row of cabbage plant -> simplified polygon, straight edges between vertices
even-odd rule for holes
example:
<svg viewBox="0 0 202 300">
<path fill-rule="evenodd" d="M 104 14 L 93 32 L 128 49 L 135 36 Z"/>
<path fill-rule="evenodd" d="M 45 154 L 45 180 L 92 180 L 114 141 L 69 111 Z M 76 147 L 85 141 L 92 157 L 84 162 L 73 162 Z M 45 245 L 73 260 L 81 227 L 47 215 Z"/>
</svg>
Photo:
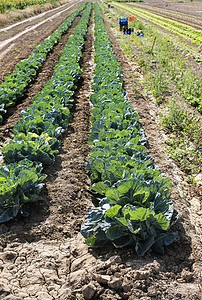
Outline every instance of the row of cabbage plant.
<svg viewBox="0 0 202 300">
<path fill-rule="evenodd" d="M 97 4 L 95 4 L 95 60 L 96 66 L 93 86 L 94 94 L 90 97 L 94 106 L 91 117 L 92 125 L 92 132 L 88 141 L 93 145 L 91 154 L 87 163 L 87 168 L 91 175 L 92 184 L 90 190 L 97 198 L 99 202 L 99 207 L 89 209 L 88 217 L 81 228 L 81 232 L 89 246 L 102 246 L 111 243 L 119 248 L 130 244 L 134 247 L 138 255 L 144 255 L 147 250 L 151 248 L 163 254 L 166 246 L 179 239 L 177 233 L 168 231 L 171 225 L 176 222 L 178 215 L 170 199 L 170 188 L 171 184 L 168 178 L 162 177 L 159 168 L 154 165 L 154 160 L 147 154 L 145 134 L 139 121 L 139 117 L 132 105 L 127 99 L 127 95 L 123 88 L 122 72 L 119 64 L 113 53 L 113 49 Z"/>
<path fill-rule="evenodd" d="M 68 126 L 68 122 L 70 118 L 70 108 L 73 102 L 72 97 L 76 87 L 75 85 L 81 77 L 82 73 L 80 66 L 80 62 L 92 6 L 90 2 L 73 34 L 69 39 L 63 51 L 59 61 L 56 65 L 54 74 L 50 81 L 45 84 L 44 88 L 38 95 L 33 98 L 33 104 L 26 110 L 22 112 L 22 120 L 18 121 L 14 128 L 14 138 L 2 150 L 4 162 L 0 169 L 0 223 L 7 221 L 16 216 L 18 212 L 25 214 L 23 207 L 24 203 L 35 201 L 40 199 L 40 191 L 43 185 L 42 181 L 47 177 L 42 173 L 43 169 L 54 162 L 54 155 L 58 152 L 59 144 L 58 138 L 61 134 Z"/>
<path fill-rule="evenodd" d="M 47 56 L 51 51 L 56 44 L 60 41 L 62 35 L 65 34 L 78 14 L 84 10 L 86 3 L 83 3 L 78 9 L 74 11 L 70 17 L 52 34 L 35 49 L 32 54 L 29 58 L 24 60 L 17 64 L 16 63 L 15 71 L 11 74 L 5 77 L 3 84 L 1 84 L 0 89 L 0 124 L 3 120 L 2 115 L 6 113 L 6 108 L 14 104 L 19 99 L 22 97 L 29 83 L 36 78 L 37 72 L 45 61 Z"/>
</svg>

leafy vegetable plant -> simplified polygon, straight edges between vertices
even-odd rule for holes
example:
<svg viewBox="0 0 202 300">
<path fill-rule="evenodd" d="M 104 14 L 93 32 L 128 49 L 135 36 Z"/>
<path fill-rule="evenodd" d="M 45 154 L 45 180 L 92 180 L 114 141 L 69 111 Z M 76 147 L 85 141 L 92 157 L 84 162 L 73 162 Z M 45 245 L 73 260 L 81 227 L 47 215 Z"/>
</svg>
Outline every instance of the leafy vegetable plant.
<svg viewBox="0 0 202 300">
<path fill-rule="evenodd" d="M 24 60 L 17 64 L 13 73 L 5 77 L 4 83 L 0 87 L 0 123 L 3 119 L 2 115 L 6 112 L 6 108 L 14 104 L 19 99 L 22 97 L 29 83 L 35 78 L 38 71 L 45 61 L 48 54 L 53 48 L 60 40 L 62 35 L 67 32 L 68 29 L 71 25 L 73 21 L 76 17 L 85 7 L 85 3 L 83 3 L 63 24 L 59 26 L 59 27 L 49 38 L 44 41 L 34 50 L 32 55 L 27 59 Z"/>
<path fill-rule="evenodd" d="M 22 205 L 27 202 L 33 202 L 41 199 L 39 194 L 41 189 L 43 185 L 42 181 L 46 178 L 46 174 L 41 174 L 42 168 L 42 164 L 33 162 L 27 159 L 14 163 L 7 165 L 3 164 L 0 168 L 0 223 L 8 221 L 16 216 L 19 211 L 23 213 Z"/>
<path fill-rule="evenodd" d="M 98 197 L 99 207 L 90 209 L 86 221 L 82 226 L 81 232 L 89 246 L 99 246 L 111 243 L 117 248 L 129 245 L 133 245 L 138 255 L 143 255 L 151 248 L 161 253 L 165 253 L 165 247 L 174 241 L 179 239 L 178 234 L 169 232 L 170 227 L 176 222 L 178 215 L 170 199 L 170 180 L 161 176 L 161 172 L 158 167 L 154 165 L 154 160 L 147 154 L 145 134 L 139 122 L 139 117 L 128 100 L 123 88 L 122 73 L 117 60 L 113 53 L 111 44 L 102 19 L 98 5 L 95 3 L 95 58 L 96 68 L 93 86 L 94 92 L 91 99 L 94 106 L 91 117 L 92 125 L 92 131 L 88 141 L 93 145 L 91 155 L 88 160 L 87 167 L 91 175 L 92 185 L 89 190 Z"/>
<path fill-rule="evenodd" d="M 58 152 L 59 145 L 58 136 L 67 128 L 70 115 L 69 109 L 72 105 L 74 90 L 82 72 L 79 64 L 82 56 L 82 49 L 84 45 L 87 28 L 92 6 L 89 2 L 84 13 L 71 38 L 69 39 L 55 68 L 55 72 L 51 80 L 47 82 L 43 90 L 33 99 L 33 103 L 30 108 L 22 112 L 22 120 L 16 123 L 14 130 L 14 139 L 6 146 L 1 149 L 4 157 L 4 163 L 0 170 L 0 223 L 8 221 L 16 216 L 18 212 L 23 212 L 23 204 L 30 201 L 36 201 L 39 197 L 39 193 L 42 186 L 41 182 L 47 177 L 42 173 L 43 169 L 54 162 L 54 154 Z"/>
</svg>

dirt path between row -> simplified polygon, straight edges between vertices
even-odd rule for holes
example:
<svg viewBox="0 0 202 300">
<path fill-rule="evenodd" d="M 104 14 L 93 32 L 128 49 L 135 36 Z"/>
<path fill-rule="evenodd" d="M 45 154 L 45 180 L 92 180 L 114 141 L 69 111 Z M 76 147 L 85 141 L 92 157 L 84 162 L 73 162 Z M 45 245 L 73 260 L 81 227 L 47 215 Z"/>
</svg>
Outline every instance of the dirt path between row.
<svg viewBox="0 0 202 300">
<path fill-rule="evenodd" d="M 28 58 L 31 54 L 34 49 L 43 41 L 51 35 L 71 14 L 74 9 L 78 8 L 82 4 L 81 0 L 77 0 L 74 4 L 69 3 L 59 8 L 59 12 L 51 11 L 38 20 L 32 20 L 29 22 L 21 24 L 20 26 L 14 27 L 9 30 L 5 32 L 0 33 L 0 39 L 2 42 L 12 37 L 19 36 L 15 41 L 12 41 L 3 48 L 0 49 L 0 85 L 3 81 L 5 76 L 6 76 L 13 72 L 17 63 L 24 59 Z M 18 35 L 23 31 L 29 30 L 31 26 L 32 27 L 36 26 L 37 24 L 41 24 L 33 30 L 28 31 L 24 34 L 20 36 Z M 58 14 L 56 18 L 53 15 Z M 46 19 L 49 19 L 49 21 L 45 22 Z"/>
<path fill-rule="evenodd" d="M 93 205 L 91 196 L 87 191 L 90 181 L 85 168 L 85 163 L 90 152 L 90 148 L 87 141 L 90 130 L 89 116 L 90 110 L 90 95 L 92 91 L 90 85 L 93 75 L 94 66 L 93 61 L 93 23 L 91 19 L 82 62 L 83 79 L 75 96 L 75 105 L 73 109 L 73 120 L 68 130 L 63 136 L 61 149 L 54 165 L 45 170 L 48 176 L 42 195 L 44 200 L 27 206 L 30 215 L 27 219 L 19 216 L 14 220 L 0 226 L 0 237 L 1 241 L 0 252 L 0 298 L 5 300 L 56 299 L 80 300 L 87 299 L 114 300 L 118 299 L 143 300 L 200 299 L 200 266 L 200 242 L 195 227 L 191 222 L 188 204 L 184 198 L 179 195 L 183 179 L 181 173 L 168 158 L 164 150 L 160 128 L 154 120 L 155 108 L 152 102 L 132 93 L 131 88 L 136 82 L 134 75 L 136 66 L 130 64 L 117 42 L 107 23 L 106 23 L 114 49 L 123 70 L 126 90 L 130 99 L 139 113 L 150 145 L 149 152 L 163 171 L 173 181 L 173 198 L 177 209 L 182 217 L 173 229 L 178 231 L 181 239 L 169 247 L 166 255 L 158 255 L 150 250 L 143 258 L 137 257 L 135 250 L 130 248 L 118 249 L 107 247 L 103 249 L 88 249 L 80 233 L 80 226 L 86 217 L 87 209 Z"/>
</svg>

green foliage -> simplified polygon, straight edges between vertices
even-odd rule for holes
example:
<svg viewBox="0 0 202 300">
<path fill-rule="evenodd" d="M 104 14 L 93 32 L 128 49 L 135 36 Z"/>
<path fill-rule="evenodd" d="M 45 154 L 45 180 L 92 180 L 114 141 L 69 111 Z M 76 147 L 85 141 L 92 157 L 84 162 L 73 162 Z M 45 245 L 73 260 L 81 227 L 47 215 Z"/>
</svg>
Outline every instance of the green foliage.
<svg viewBox="0 0 202 300">
<path fill-rule="evenodd" d="M 20 10 L 24 9 L 29 6 L 37 5 L 41 5 L 46 3 L 47 2 L 51 2 L 48 0 L 0 0 L 0 11 L 1 13 L 5 13 L 7 11 L 12 9 L 16 9 Z"/>
<path fill-rule="evenodd" d="M 154 73 L 150 73 L 148 77 L 149 82 L 148 85 L 150 89 L 151 89 L 154 96 L 157 100 L 157 103 L 161 103 L 163 100 L 166 93 L 169 89 L 168 81 L 166 79 L 162 68 L 158 68 Z"/>
<path fill-rule="evenodd" d="M 201 169 L 202 161 L 202 129 L 201 120 L 193 113 L 188 113 L 185 105 L 181 104 L 181 106 L 177 105 L 173 99 L 169 104 L 169 110 L 167 115 L 163 117 L 161 123 L 168 131 L 172 133 L 170 137 L 167 141 L 168 147 L 172 157 L 178 165 L 184 169 L 187 174 L 195 174 L 200 173 Z"/>
<path fill-rule="evenodd" d="M 32 202 L 36 201 L 40 199 L 40 191 L 43 186 L 42 182 L 46 177 L 46 175 L 41 174 L 42 169 L 42 165 L 39 163 L 34 163 L 26 159 L 17 163 L 6 165 L 5 164 L 0 167 L 0 223 L 8 221 L 16 216 L 19 211 L 23 212 L 22 211 L 22 205 L 27 202 Z"/>
<path fill-rule="evenodd" d="M 49 38 L 44 41 L 34 50 L 32 55 L 27 59 L 24 60 L 17 64 L 13 73 L 4 78 L 4 83 L 0 87 L 0 123 L 3 119 L 2 115 L 6 112 L 6 108 L 14 104 L 19 99 L 22 97 L 26 89 L 30 83 L 36 76 L 38 71 L 45 61 L 48 54 L 53 48 L 60 40 L 62 35 L 67 32 L 68 29 L 71 25 L 74 19 L 76 18 L 77 14 L 83 10 L 85 6 L 84 2 L 63 24 L 59 26 L 59 27 Z"/>
<path fill-rule="evenodd" d="M 2 148 L 2 152 L 5 163 L 9 164 L 10 163 L 18 162 L 26 158 L 30 160 L 42 163 L 43 167 L 46 167 L 52 164 L 54 160 L 54 156 L 53 154 L 58 152 L 57 150 L 59 147 L 59 143 L 57 139 L 49 137 L 48 134 L 43 134 L 39 136 L 33 133 L 29 133 L 26 135 L 22 133 L 15 136 L 14 140 L 11 140 L 9 144 Z"/>
<path fill-rule="evenodd" d="M 139 121 L 139 117 L 135 112 L 131 104 L 127 99 L 126 94 L 123 88 L 122 73 L 119 65 L 113 53 L 111 44 L 108 36 L 97 4 L 95 4 L 95 58 L 96 66 L 93 86 L 94 92 L 91 99 L 94 106 L 91 119 L 93 124 L 89 142 L 93 145 L 91 154 L 87 163 L 87 168 L 91 175 L 92 185 L 90 189 L 100 200 L 98 208 L 93 208 L 88 212 L 88 217 L 81 228 L 81 233 L 86 239 L 87 244 L 91 246 L 102 246 L 111 242 L 117 248 L 129 245 L 134 246 L 138 255 L 144 255 L 150 247 L 163 254 L 166 246 L 178 239 L 177 233 L 168 233 L 170 226 L 179 218 L 170 199 L 170 188 L 171 184 L 168 178 L 163 178 L 158 167 L 153 164 L 153 159 L 147 154 L 146 147 L 147 143 L 144 132 Z"/>
<path fill-rule="evenodd" d="M 130 22 L 130 27 L 135 27 L 139 33 L 140 30 L 140 32 L 144 30 L 145 27 L 143 22 L 138 19 L 136 19 Z"/>
<path fill-rule="evenodd" d="M 89 209 L 88 218 L 82 226 L 81 233 L 86 239 L 87 244 L 90 246 L 103 246 L 110 242 L 116 247 L 119 248 L 130 245 L 134 247 L 138 255 L 143 256 L 151 247 L 163 255 L 165 252 L 165 247 L 169 245 L 174 241 L 179 239 L 177 233 L 171 233 L 167 232 L 170 222 L 163 213 L 156 214 L 151 210 L 146 208 L 127 205 L 123 207 L 116 205 L 110 208 L 108 205 L 103 205 L 102 207 Z"/>
<path fill-rule="evenodd" d="M 30 108 L 22 112 L 22 120 L 17 122 L 14 129 L 14 139 L 6 146 L 1 149 L 4 157 L 4 164 L 0 170 L 0 223 L 8 221 L 17 215 L 18 212 L 23 210 L 23 203 L 39 199 L 39 191 L 42 186 L 39 182 L 45 179 L 46 176 L 41 174 L 44 168 L 50 165 L 54 162 L 54 154 L 58 152 L 59 144 L 57 137 L 67 128 L 70 115 L 69 109 L 72 105 L 74 91 L 76 87 L 75 85 L 81 76 L 81 69 L 79 64 L 82 55 L 81 51 L 84 45 L 88 22 L 90 16 L 92 5 L 89 3 L 84 13 L 71 38 L 69 39 L 55 68 L 55 72 L 51 80 L 47 82 L 43 90 L 33 99 L 33 103 Z"/>
<path fill-rule="evenodd" d="M 64 129 L 68 127 L 68 121 L 70 118 L 70 112 L 68 108 L 63 106 L 59 103 L 59 100 L 54 102 L 47 102 L 38 100 L 40 102 L 35 102 L 31 107 L 21 113 L 23 118 L 15 124 L 14 129 L 15 134 L 21 133 L 25 133 L 30 132 L 35 133 L 40 136 L 42 133 L 46 133 L 50 136 L 54 137 L 58 137 L 62 133 L 64 132 Z"/>
</svg>

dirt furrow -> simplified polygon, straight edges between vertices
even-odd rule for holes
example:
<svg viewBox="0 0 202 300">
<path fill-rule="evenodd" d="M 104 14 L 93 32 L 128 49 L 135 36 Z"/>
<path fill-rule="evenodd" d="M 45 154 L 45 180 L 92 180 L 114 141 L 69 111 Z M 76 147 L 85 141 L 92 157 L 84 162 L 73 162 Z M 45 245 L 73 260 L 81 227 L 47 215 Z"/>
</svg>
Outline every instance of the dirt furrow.
<svg viewBox="0 0 202 300">
<path fill-rule="evenodd" d="M 174 13 L 186 14 L 192 17 L 195 16 L 196 18 L 200 18 L 201 16 L 201 6 L 202 6 L 200 1 L 192 2 L 194 1 L 187 1 L 189 2 L 181 1 L 174 1 L 160 0 L 162 1 L 156 0 L 147 0 L 147 2 L 141 3 L 144 5 L 150 7 L 167 10 L 171 12 L 171 13 L 175 12 Z"/>
<path fill-rule="evenodd" d="M 53 49 L 49 55 L 48 55 L 46 60 L 43 65 L 39 71 L 36 79 L 29 86 L 22 99 L 17 102 L 15 106 L 8 108 L 7 112 L 4 116 L 4 122 L 1 127 L 1 134 L 3 135 L 12 129 L 17 120 L 21 119 L 20 118 L 21 111 L 27 108 L 32 102 L 33 97 L 39 93 L 43 88 L 46 81 L 50 80 L 54 72 L 55 63 L 59 60 L 61 53 L 67 42 L 69 38 L 72 34 L 77 25 L 81 18 L 76 18 L 66 34 L 63 35 L 60 41 Z"/>
<path fill-rule="evenodd" d="M 56 18 L 50 19 L 49 22 L 40 25 L 39 27 L 32 31 L 30 31 L 20 37 L 12 43 L 12 47 L 9 48 L 5 51 L 3 56 L 0 56 L 0 85 L 3 81 L 5 76 L 6 76 L 13 72 L 16 64 L 20 62 L 20 61 L 29 57 L 34 49 L 44 40 L 50 36 L 71 14 L 74 9 L 78 8 L 81 3 L 77 4 L 77 1 L 74 6 L 69 10 L 62 13 Z M 31 24 L 25 25 L 23 30 L 32 25 L 32 21 Z M 15 30 L 17 31 L 13 33 L 14 35 L 19 33 L 18 29 Z M 2 51 L 4 50 L 6 49 L 2 49 Z"/>
<path fill-rule="evenodd" d="M 188 25 L 197 29 L 200 30 L 202 29 L 202 24 L 199 24 L 199 22 L 192 20 L 188 19 L 184 16 L 177 15 L 175 12 L 175 15 L 172 15 L 171 12 L 169 13 L 162 11 L 158 11 L 152 8 L 153 7 L 139 5 L 137 4 L 127 4 L 130 6 L 134 8 L 135 9 L 136 7 L 152 13 L 160 16 L 163 17 Z"/>
<path fill-rule="evenodd" d="M 71 28 L 68 30 L 67 34 L 63 35 L 59 43 L 54 47 L 52 51 L 47 57 L 45 62 L 39 71 L 36 79 L 29 86 L 22 99 L 16 102 L 15 106 L 7 108 L 7 112 L 4 116 L 4 121 L 0 128 L 1 128 L 0 133 L 0 149 L 7 144 L 8 144 L 9 140 L 13 137 L 12 129 L 15 124 L 21 117 L 21 111 L 24 110 L 32 104 L 32 100 L 34 96 L 38 94 L 43 88 L 44 84 L 49 80 L 50 80 L 54 72 L 55 62 L 58 61 L 62 51 L 67 42 L 67 41 L 72 34 L 77 25 L 81 18 L 77 18 L 72 24 Z M 0 152 L 0 165 L 2 162 L 3 158 Z"/>
</svg>

